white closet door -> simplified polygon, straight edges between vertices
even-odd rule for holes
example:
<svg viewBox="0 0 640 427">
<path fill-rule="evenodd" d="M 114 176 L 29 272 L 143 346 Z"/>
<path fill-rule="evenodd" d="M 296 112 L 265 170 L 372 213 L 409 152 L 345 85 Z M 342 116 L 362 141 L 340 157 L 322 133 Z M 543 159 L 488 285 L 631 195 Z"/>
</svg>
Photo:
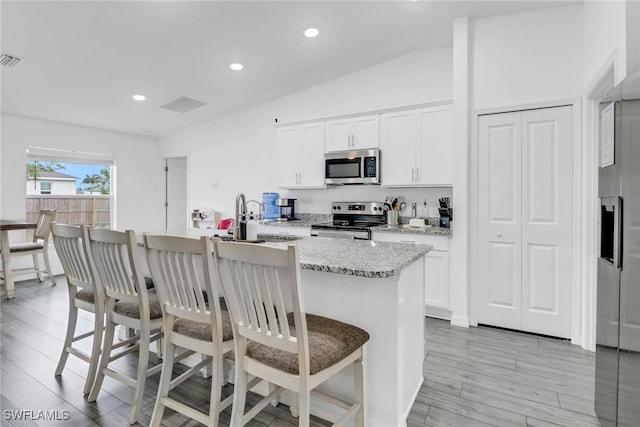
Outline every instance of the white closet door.
<svg viewBox="0 0 640 427">
<path fill-rule="evenodd" d="M 572 235 L 573 207 L 572 184 L 573 169 L 572 154 L 573 130 L 571 107 L 559 107 L 522 112 L 522 239 L 523 243 L 522 266 L 522 330 L 567 338 L 571 337 L 572 250 Z"/>
<path fill-rule="evenodd" d="M 571 107 L 552 108 L 482 116 L 479 120 L 479 191 L 479 281 L 478 288 L 479 302 L 478 319 L 480 323 L 567 338 L 571 335 L 572 252 L 573 126 Z"/>
<path fill-rule="evenodd" d="M 492 325 L 515 329 L 521 329 L 521 174 L 521 113 L 517 112 L 484 116 L 480 117 L 479 126 L 479 275 L 479 322 Z"/>
</svg>

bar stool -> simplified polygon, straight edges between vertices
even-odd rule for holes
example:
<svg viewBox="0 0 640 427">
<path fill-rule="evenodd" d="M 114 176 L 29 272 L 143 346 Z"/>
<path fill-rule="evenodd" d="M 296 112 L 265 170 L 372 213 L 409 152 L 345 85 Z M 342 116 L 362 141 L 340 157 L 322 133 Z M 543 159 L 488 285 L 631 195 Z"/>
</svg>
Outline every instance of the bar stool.
<svg viewBox="0 0 640 427">
<path fill-rule="evenodd" d="M 103 349 L 95 381 L 88 398 L 89 403 L 96 400 L 106 375 L 134 388 L 134 394 L 129 417 L 130 424 L 136 423 L 139 417 L 146 382 L 146 378 L 159 372 L 161 368 L 161 364 L 149 368 L 149 351 L 150 343 L 162 338 L 162 311 L 155 290 L 147 290 L 140 263 L 134 230 L 120 231 L 95 228 L 89 228 L 88 233 L 88 251 L 92 269 L 104 288 L 106 299 L 106 324 Z M 110 363 L 134 351 L 138 351 L 138 360 L 136 376 L 132 377 L 121 371 L 116 370 Z M 114 345 L 115 328 L 119 325 L 135 330 L 136 334 Z"/>
<path fill-rule="evenodd" d="M 370 335 L 358 327 L 321 316 L 305 313 L 302 300 L 299 255 L 294 245 L 284 249 L 234 242 L 226 242 L 216 239 L 213 245 L 221 280 L 231 315 L 235 342 L 235 384 L 231 426 L 244 426 L 267 405 L 279 396 L 283 389 L 287 389 L 298 395 L 299 426 L 310 426 L 310 393 L 344 409 L 344 415 L 336 424 L 340 425 L 350 418 L 355 416 L 355 424 L 361 427 L 365 425 L 364 415 L 363 356 L 364 347 Z M 334 396 L 317 393 L 312 390 L 338 372 L 350 365 L 354 365 L 354 382 L 355 394 L 353 402 L 346 402 Z M 248 382 L 248 375 L 270 382 L 270 392 L 248 412 L 244 413 L 246 394 L 253 384 Z"/>
<path fill-rule="evenodd" d="M 65 274 L 69 293 L 69 308 L 67 329 L 61 355 L 55 371 L 55 376 L 61 376 L 69 355 L 73 355 L 87 362 L 89 366 L 83 391 L 85 395 L 89 393 L 95 378 L 101 349 L 104 328 L 105 300 L 103 288 L 95 279 L 93 272 L 90 268 L 88 255 L 85 245 L 87 231 L 85 227 L 71 225 L 53 224 L 52 229 L 53 242 Z M 83 310 L 93 314 L 94 320 L 93 330 L 76 335 L 76 328 L 79 310 Z M 73 345 L 79 341 L 90 337 L 94 336 L 90 354 Z"/>
<path fill-rule="evenodd" d="M 165 332 L 162 371 L 157 398 L 150 424 L 151 427 L 159 427 L 166 406 L 207 426 L 218 426 L 219 412 L 231 405 L 233 396 L 229 396 L 221 402 L 222 388 L 224 381 L 223 363 L 225 355 L 229 354 L 233 348 L 233 335 L 230 317 L 223 299 L 219 297 L 218 290 L 217 271 L 214 266 L 211 240 L 207 237 L 203 237 L 199 240 L 182 237 L 159 235 L 145 235 L 145 243 L 148 262 L 162 308 Z M 211 385 L 209 410 L 206 414 L 170 396 L 169 391 L 210 363 L 213 365 L 213 375 Z M 174 379 L 173 374 L 174 364 L 196 352 L 204 356 L 201 361 Z M 180 354 L 176 356 L 176 350 L 182 350 Z"/>
</svg>

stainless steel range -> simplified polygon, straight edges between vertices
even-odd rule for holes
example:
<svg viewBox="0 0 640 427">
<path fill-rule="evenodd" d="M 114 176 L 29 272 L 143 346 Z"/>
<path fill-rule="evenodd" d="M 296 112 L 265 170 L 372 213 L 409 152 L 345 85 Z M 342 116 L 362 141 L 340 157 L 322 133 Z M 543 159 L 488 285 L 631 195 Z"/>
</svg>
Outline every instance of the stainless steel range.
<svg viewBox="0 0 640 427">
<path fill-rule="evenodd" d="M 367 240 L 371 240 L 371 228 L 386 224 L 385 204 L 382 202 L 332 202 L 332 221 L 325 223 L 315 224 L 311 226 L 311 236 L 347 238 L 354 239 Z"/>
</svg>

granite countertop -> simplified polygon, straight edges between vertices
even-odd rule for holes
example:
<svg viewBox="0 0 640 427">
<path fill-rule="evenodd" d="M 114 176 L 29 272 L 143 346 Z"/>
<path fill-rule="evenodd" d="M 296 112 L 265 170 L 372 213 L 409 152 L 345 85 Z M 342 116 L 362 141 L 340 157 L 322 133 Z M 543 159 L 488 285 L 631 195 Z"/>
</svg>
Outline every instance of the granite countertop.
<svg viewBox="0 0 640 427">
<path fill-rule="evenodd" d="M 404 243 L 378 242 L 370 241 L 320 237 L 306 237 L 295 240 L 284 240 L 280 242 L 269 241 L 263 244 L 271 246 L 282 247 L 292 244 L 299 248 L 301 269 L 334 273 L 371 278 L 384 278 L 396 276 L 406 267 L 422 257 L 433 248 L 429 245 L 411 245 Z M 270 235 L 262 235 L 268 238 Z"/>
<path fill-rule="evenodd" d="M 377 227 L 372 228 L 372 232 L 382 232 L 405 233 L 423 235 L 428 235 L 451 236 L 451 229 L 436 226 L 424 227 L 410 227 L 406 224 L 401 224 L 399 225 L 384 225 Z"/>
<path fill-rule="evenodd" d="M 264 243 L 242 243 L 246 244 L 257 244 L 283 248 L 292 244 L 299 248 L 301 269 L 371 278 L 386 278 L 398 275 L 403 269 L 423 256 L 432 249 L 432 245 L 416 245 L 404 243 L 382 242 L 322 237 L 305 237 L 280 234 L 258 233 L 258 239 L 264 240 Z M 154 232 L 146 232 L 150 234 L 162 234 L 198 238 L 202 236 L 210 236 L 219 235 L 225 240 L 231 238 L 225 233 L 221 233 L 217 230 L 196 228 Z M 138 235 L 138 246 L 143 247 L 142 235 Z"/>
</svg>

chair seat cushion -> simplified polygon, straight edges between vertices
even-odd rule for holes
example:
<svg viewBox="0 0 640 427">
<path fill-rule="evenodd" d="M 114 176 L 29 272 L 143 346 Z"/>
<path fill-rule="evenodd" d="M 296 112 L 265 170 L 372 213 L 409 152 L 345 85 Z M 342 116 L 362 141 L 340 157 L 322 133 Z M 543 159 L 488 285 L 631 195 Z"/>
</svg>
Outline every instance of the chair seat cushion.
<svg viewBox="0 0 640 427">
<path fill-rule="evenodd" d="M 212 341 L 212 328 L 211 324 L 192 321 L 184 319 L 177 319 L 174 324 L 173 331 L 179 334 L 188 336 L 197 339 L 210 342 Z M 228 341 L 233 339 L 232 325 L 229 313 L 223 298 L 220 298 L 223 341 Z"/>
<path fill-rule="evenodd" d="M 128 317 L 140 319 L 140 309 L 137 303 L 118 301 L 115 305 L 114 312 Z M 162 318 L 162 309 L 156 293 L 154 289 L 148 291 L 150 319 L 155 319 Z"/>
<path fill-rule="evenodd" d="M 80 289 L 76 294 L 76 299 L 78 299 L 89 303 L 94 304 L 94 292 L 90 290 L 82 289 Z"/>
<path fill-rule="evenodd" d="M 306 314 L 308 332 L 310 359 L 310 374 L 315 374 L 335 364 L 351 354 L 366 343 L 369 339 L 369 335 L 364 329 L 332 319 L 310 314 Z M 267 365 L 295 375 L 299 373 L 298 355 L 250 341 L 247 347 L 247 356 Z M 293 326 L 293 314 L 288 315 L 289 324 Z M 292 329 L 292 335 L 296 332 Z"/>
<path fill-rule="evenodd" d="M 25 242 L 27 243 L 22 243 L 12 244 L 10 247 L 10 252 L 22 252 L 36 250 L 42 250 L 44 246 L 42 242 Z"/>
</svg>

